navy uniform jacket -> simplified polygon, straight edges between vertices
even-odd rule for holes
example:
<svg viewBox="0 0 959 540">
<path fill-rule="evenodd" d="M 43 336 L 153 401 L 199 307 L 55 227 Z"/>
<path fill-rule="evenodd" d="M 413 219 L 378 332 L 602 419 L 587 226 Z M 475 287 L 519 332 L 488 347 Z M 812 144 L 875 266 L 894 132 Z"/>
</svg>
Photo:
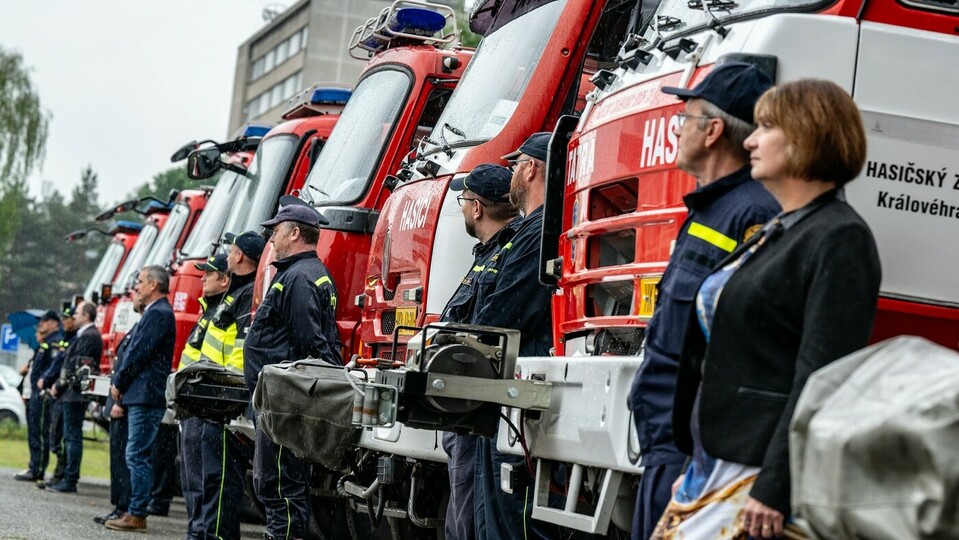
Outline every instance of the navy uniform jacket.
<svg viewBox="0 0 959 540">
<path fill-rule="evenodd" d="M 54 362 L 58 351 L 58 347 L 63 338 L 63 334 L 59 329 L 48 335 L 39 345 L 35 352 L 32 362 L 32 366 L 30 372 L 31 395 L 35 395 L 39 396 L 39 390 L 37 386 L 38 381 L 43 377 Z M 45 385 L 44 388 L 49 388 L 46 383 L 49 381 L 44 380 Z"/>
<path fill-rule="evenodd" d="M 71 332 L 64 332 L 64 336 L 58 343 L 54 354 L 52 360 L 40 378 L 44 381 L 44 388 L 50 389 L 59 377 L 61 368 L 66 355 L 66 351 L 71 343 L 76 337 L 77 331 Z"/>
<path fill-rule="evenodd" d="M 278 271 L 271 286 L 257 310 L 244 343 L 244 374 L 249 390 L 253 392 L 263 366 L 289 360 L 298 360 L 310 357 L 320 359 L 332 364 L 342 365 L 341 348 L 335 312 L 337 298 L 335 286 L 326 269 L 314 251 L 307 251 L 272 262 Z"/>
<path fill-rule="evenodd" d="M 516 231 L 507 224 L 495 234 L 485 243 L 477 243 L 473 248 L 474 259 L 473 264 L 448 302 L 441 316 L 440 321 L 467 323 L 471 322 L 474 309 L 476 294 L 476 280 L 482 275 L 491 259 L 512 239 Z"/>
<path fill-rule="evenodd" d="M 672 410 L 678 365 L 686 328 L 699 286 L 715 265 L 780 211 L 780 206 L 767 190 L 751 178 L 748 166 L 688 194 L 683 198 L 689 212 L 677 238 L 673 252 L 661 281 L 654 315 L 647 328 L 644 359 L 633 381 L 629 404 L 633 414 L 645 465 L 652 466 L 683 462 L 686 456 L 674 447 L 672 427 Z"/>
<path fill-rule="evenodd" d="M 521 330 L 520 356 L 548 356 L 552 345 L 551 298 L 553 288 L 540 284 L 539 279 L 539 266 L 543 210 L 542 205 L 525 217 L 514 221 L 510 226 L 517 232 L 489 261 L 482 274 L 478 276 L 473 324 Z"/>
<path fill-rule="evenodd" d="M 124 350 L 124 355 L 120 366 L 114 374 L 114 384 L 122 395 L 123 406 L 145 406 L 164 407 L 166 403 L 165 396 L 166 379 L 171 370 L 175 336 L 175 321 L 173 312 L 166 297 L 162 297 L 147 308 L 137 326 L 131 331 L 132 335 Z"/>
<path fill-rule="evenodd" d="M 91 325 L 73 339 L 61 359 L 62 368 L 66 369 L 68 373 L 73 373 L 80 365 L 90 365 L 92 374 L 99 374 L 99 365 L 103 347 L 102 338 L 95 325 Z M 58 387 L 58 392 L 61 396 L 61 400 L 65 402 L 83 402 L 82 394 L 78 388 L 62 388 Z M 61 369 L 57 368 L 57 378 L 60 374 Z"/>
</svg>

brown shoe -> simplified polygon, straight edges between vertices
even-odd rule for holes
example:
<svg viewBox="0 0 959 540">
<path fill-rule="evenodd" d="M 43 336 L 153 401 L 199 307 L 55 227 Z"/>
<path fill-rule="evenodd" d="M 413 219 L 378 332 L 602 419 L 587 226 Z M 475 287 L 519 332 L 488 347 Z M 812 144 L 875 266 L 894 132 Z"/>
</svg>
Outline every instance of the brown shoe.
<svg viewBox="0 0 959 540">
<path fill-rule="evenodd" d="M 146 517 L 140 517 L 134 516 L 126 512 L 122 517 L 115 519 L 109 520 L 104 523 L 105 527 L 112 530 L 139 532 L 146 532 Z"/>
</svg>

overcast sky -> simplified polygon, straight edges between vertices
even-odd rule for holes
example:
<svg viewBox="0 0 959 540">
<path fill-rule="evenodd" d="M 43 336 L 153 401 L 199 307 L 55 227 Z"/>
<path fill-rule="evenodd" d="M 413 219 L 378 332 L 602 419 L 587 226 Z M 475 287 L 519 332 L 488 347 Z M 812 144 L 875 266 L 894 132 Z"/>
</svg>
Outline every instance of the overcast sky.
<svg viewBox="0 0 959 540">
<path fill-rule="evenodd" d="M 30 179 L 31 194 L 39 195 L 42 181 L 48 181 L 64 195 L 78 183 L 82 169 L 88 164 L 99 174 L 100 204 L 110 204 L 170 166 L 169 157 L 178 147 L 192 139 L 226 138 L 237 47 L 265 24 L 260 14 L 266 5 L 292 5 L 292 0 L 29 0 L 0 0 L 0 47 L 20 51 L 45 109 L 52 115 L 43 170 Z"/>
</svg>

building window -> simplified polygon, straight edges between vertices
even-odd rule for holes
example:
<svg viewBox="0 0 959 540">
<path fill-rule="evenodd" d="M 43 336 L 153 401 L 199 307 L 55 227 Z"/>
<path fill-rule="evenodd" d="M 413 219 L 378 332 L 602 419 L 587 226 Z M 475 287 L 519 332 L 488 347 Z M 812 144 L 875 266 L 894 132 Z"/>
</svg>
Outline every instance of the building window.
<svg viewBox="0 0 959 540">
<path fill-rule="evenodd" d="M 245 107 L 245 121 L 249 121 L 262 115 L 286 101 L 295 96 L 302 87 L 302 71 L 299 71 L 268 89 L 264 92 L 248 101 Z"/>
<path fill-rule="evenodd" d="M 265 75 L 305 48 L 308 37 L 308 28 L 304 27 L 281 42 L 273 48 L 253 61 L 251 68 L 249 80 L 251 81 L 256 80 Z"/>
</svg>

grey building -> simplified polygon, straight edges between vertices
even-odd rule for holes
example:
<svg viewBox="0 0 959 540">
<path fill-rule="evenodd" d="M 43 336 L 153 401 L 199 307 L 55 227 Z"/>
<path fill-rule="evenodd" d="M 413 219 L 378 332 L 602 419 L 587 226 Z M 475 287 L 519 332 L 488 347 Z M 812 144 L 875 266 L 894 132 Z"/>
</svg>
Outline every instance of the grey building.
<svg viewBox="0 0 959 540">
<path fill-rule="evenodd" d="M 343 86 L 353 86 L 366 63 L 352 58 L 348 54 L 348 43 L 356 28 L 391 4 L 391 0 L 300 0 L 275 17 L 239 47 L 238 51 L 228 135 L 247 122 L 276 123 L 285 109 L 288 99 L 303 89 L 317 82 L 338 83 Z M 445 4 L 462 6 L 462 0 L 440 0 Z"/>
</svg>

